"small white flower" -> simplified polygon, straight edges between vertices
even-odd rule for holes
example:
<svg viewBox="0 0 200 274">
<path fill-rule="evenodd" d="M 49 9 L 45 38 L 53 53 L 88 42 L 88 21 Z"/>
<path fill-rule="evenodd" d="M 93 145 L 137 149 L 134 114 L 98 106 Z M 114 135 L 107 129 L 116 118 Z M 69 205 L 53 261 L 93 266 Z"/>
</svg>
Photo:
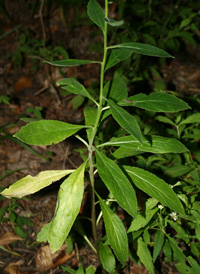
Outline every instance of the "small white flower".
<svg viewBox="0 0 200 274">
<path fill-rule="evenodd" d="M 176 212 L 172 212 L 170 215 L 173 220 L 176 221 L 177 221 L 178 217 L 177 213 Z"/>
<path fill-rule="evenodd" d="M 160 204 L 159 203 L 158 208 L 161 210 L 165 207 L 163 206 Z"/>
</svg>

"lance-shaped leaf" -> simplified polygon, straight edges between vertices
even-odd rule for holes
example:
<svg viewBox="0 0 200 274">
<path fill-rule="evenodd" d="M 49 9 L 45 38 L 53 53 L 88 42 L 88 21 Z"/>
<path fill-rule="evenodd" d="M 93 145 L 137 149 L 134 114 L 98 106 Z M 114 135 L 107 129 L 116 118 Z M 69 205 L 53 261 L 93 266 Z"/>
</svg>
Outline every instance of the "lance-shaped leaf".
<svg viewBox="0 0 200 274">
<path fill-rule="evenodd" d="M 34 176 L 27 175 L 27 176 L 19 180 L 13 184 L 8 188 L 1 192 L 1 196 L 2 195 L 8 198 L 14 197 L 18 197 L 20 198 L 34 193 L 48 186 L 54 182 L 59 180 L 63 177 L 73 172 L 73 170 L 46 170 L 48 171 L 43 171 Z"/>
<path fill-rule="evenodd" d="M 141 43 L 127 42 L 129 43 L 117 44 L 119 45 L 110 46 L 109 48 L 113 49 L 114 48 L 124 48 L 129 49 L 136 53 L 144 55 L 159 57 L 168 58 L 173 58 L 173 56 L 169 54 L 165 51 L 161 49 L 154 46 L 153 46 L 146 44 Z"/>
<path fill-rule="evenodd" d="M 127 88 L 125 81 L 122 78 L 118 77 L 117 77 L 112 80 L 113 81 L 108 81 L 104 87 L 103 93 L 104 95 L 104 97 L 111 99 L 117 102 L 118 102 L 126 98 L 127 98 L 128 93 Z"/>
<path fill-rule="evenodd" d="M 125 100 L 119 103 L 122 106 L 132 106 L 155 112 L 176 112 L 187 109 L 190 109 L 190 106 L 186 103 L 180 99 L 176 97 L 166 93 L 160 92 L 155 92 L 149 95 L 141 94 L 139 94 L 132 96 Z"/>
<path fill-rule="evenodd" d="M 137 187 L 146 193 L 150 196 L 156 199 L 165 206 L 166 206 L 177 212 L 181 214 L 184 214 L 184 209 L 178 197 L 169 185 L 164 181 L 155 175 L 143 169 L 135 167 L 125 166 L 124 168 Z"/>
<path fill-rule="evenodd" d="M 153 262 L 155 262 L 161 250 L 164 243 L 164 235 L 163 231 L 159 230 L 157 230 L 157 231 L 154 238 L 153 256 Z"/>
<path fill-rule="evenodd" d="M 126 231 L 122 222 L 119 218 L 106 204 L 100 197 L 101 196 L 97 195 L 99 200 L 102 212 L 105 225 L 106 232 L 108 239 L 109 242 L 117 258 L 121 263 L 122 264 L 124 264 L 127 258 L 128 254 L 128 240 L 127 236 Z"/>
<path fill-rule="evenodd" d="M 196 113 L 196 114 L 191 115 L 184 120 L 182 121 L 181 122 L 179 125 L 185 124 L 189 124 L 198 123 L 200 124 L 200 113 Z"/>
<path fill-rule="evenodd" d="M 113 117 L 118 123 L 118 124 L 128 132 L 131 134 L 141 143 L 143 142 L 143 137 L 139 126 L 135 118 L 125 110 L 114 103 L 115 102 L 109 101 L 109 103 L 111 111 Z"/>
<path fill-rule="evenodd" d="M 172 120 L 167 117 L 159 115 L 159 116 L 156 117 L 156 121 L 157 120 L 163 123 L 172 125 L 176 127 L 176 123 L 172 121 Z"/>
<path fill-rule="evenodd" d="M 126 136 L 118 138 L 114 138 L 107 142 L 100 145 L 99 147 L 102 146 L 119 146 L 123 148 L 124 149 L 130 150 L 147 152 L 156 153 L 183 153 L 188 151 L 188 149 L 180 142 L 177 139 L 158 136 L 151 135 L 143 137 L 143 143 L 141 144 L 134 136 L 130 135 L 131 136 Z"/>
<path fill-rule="evenodd" d="M 61 88 L 66 90 L 74 94 L 78 94 L 86 97 L 93 101 L 96 101 L 93 98 L 85 88 L 85 87 L 76 80 L 72 78 L 64 78 L 66 79 L 59 80 L 57 83 L 58 86 L 61 86 Z"/>
<path fill-rule="evenodd" d="M 79 212 L 83 195 L 84 187 L 84 180 L 85 162 L 80 167 L 73 172 L 61 185 L 59 190 L 57 203 L 56 206 L 54 218 L 52 219 L 50 228 L 49 229 L 48 242 L 50 243 L 50 247 L 53 253 L 59 249 L 65 240 L 68 235 L 75 220 Z"/>
<path fill-rule="evenodd" d="M 87 11 L 89 17 L 94 23 L 100 27 L 103 32 L 104 32 L 105 28 L 105 15 L 103 10 L 98 3 L 94 0 L 90 0 L 88 4 Z"/>
<path fill-rule="evenodd" d="M 98 64 L 102 63 L 99 61 L 87 60 L 71 59 L 66 59 L 68 60 L 63 60 L 51 61 L 53 62 L 49 61 L 45 61 L 45 63 L 47 63 L 51 65 L 63 67 L 79 66 L 81 65 L 95 63 L 100 63 Z"/>
<path fill-rule="evenodd" d="M 54 143 L 58 143 L 77 132 L 79 130 L 85 127 L 85 126 L 80 125 L 70 124 L 60 121 L 54 120 L 40 120 L 38 121 L 32 122 L 21 128 L 14 136 L 15 137 L 24 142 L 31 145 L 50 145 Z"/>
<path fill-rule="evenodd" d="M 115 269 L 116 266 L 115 257 L 110 248 L 108 245 L 104 244 L 101 242 L 99 242 L 99 254 L 101 262 L 101 263 L 103 266 L 103 267 L 106 271 L 110 273 L 111 272 Z"/>
<path fill-rule="evenodd" d="M 183 251 L 178 245 L 177 241 L 173 238 L 171 237 L 167 234 L 165 235 L 168 239 L 174 254 L 173 255 L 174 258 L 180 262 L 185 264 L 186 258 L 185 253 L 184 255 Z"/>
<path fill-rule="evenodd" d="M 138 245 L 137 254 L 141 261 L 147 269 L 151 274 L 155 274 L 154 269 L 153 263 L 152 259 L 151 254 L 147 246 L 144 242 L 141 237 L 140 237 L 137 242 Z"/>
<path fill-rule="evenodd" d="M 111 51 L 110 55 L 106 64 L 105 71 L 112 67 L 118 63 L 130 57 L 132 53 L 132 51 L 131 50 L 120 48 L 122 49 L 115 49 Z"/>
<path fill-rule="evenodd" d="M 119 148 L 115 150 L 112 154 L 112 156 L 116 159 L 120 159 L 133 156 L 139 155 L 145 153 L 142 151 L 137 151 L 128 149 L 124 147 L 119 147 Z"/>
<path fill-rule="evenodd" d="M 135 192 L 131 184 L 127 178 L 116 163 L 110 159 L 108 158 L 103 154 L 96 150 L 97 167 L 99 175 L 106 186 L 115 198 L 121 207 L 127 211 L 131 216 L 136 216 L 137 210 L 137 201 L 136 197 Z"/>
<path fill-rule="evenodd" d="M 86 130 L 88 139 L 89 142 L 93 129 L 92 127 L 94 126 L 96 120 L 97 114 L 97 108 L 93 107 L 90 107 L 88 106 L 84 108 L 85 123 L 87 126 L 91 126 L 91 128 L 89 128 Z"/>
<path fill-rule="evenodd" d="M 188 255 L 187 260 L 191 266 L 191 273 L 198 274 L 200 273 L 200 267 L 197 259 L 196 261 L 193 257 L 189 256 Z"/>
<path fill-rule="evenodd" d="M 144 211 L 136 216 L 133 220 L 130 227 L 129 226 L 128 233 L 131 232 L 137 231 L 146 226 L 150 221 L 155 214 L 159 209 L 156 205 L 157 205 L 158 201 L 156 199 L 153 198 L 149 199 L 148 199 L 145 205 L 145 213 Z"/>
</svg>

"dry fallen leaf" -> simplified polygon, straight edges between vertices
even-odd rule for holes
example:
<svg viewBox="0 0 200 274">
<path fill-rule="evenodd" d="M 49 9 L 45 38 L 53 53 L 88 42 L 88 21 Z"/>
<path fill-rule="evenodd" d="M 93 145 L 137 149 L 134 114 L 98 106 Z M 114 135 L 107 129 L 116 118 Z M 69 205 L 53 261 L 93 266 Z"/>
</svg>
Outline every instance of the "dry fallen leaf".
<svg viewBox="0 0 200 274">
<path fill-rule="evenodd" d="M 59 265 L 64 263 L 68 260 L 75 255 L 75 253 L 74 251 L 69 255 L 66 250 L 66 245 L 64 245 L 57 251 L 53 254 L 52 253 L 50 248 L 49 245 L 47 245 L 41 247 L 36 256 L 36 266 L 38 271 L 46 271 Z"/>
<path fill-rule="evenodd" d="M 16 93 L 23 89 L 23 88 L 27 88 L 32 86 L 32 81 L 29 77 L 23 76 L 21 77 L 16 81 L 14 85 L 14 89 L 15 93 Z"/>
<path fill-rule="evenodd" d="M 16 235 L 11 232 L 8 232 L 6 233 L 2 236 L 0 238 L 0 245 L 5 245 L 10 244 L 18 240 L 22 240 L 22 238 L 20 236 Z"/>
<path fill-rule="evenodd" d="M 19 273 L 19 268 L 23 266 L 24 265 L 24 261 L 22 260 L 17 261 L 19 262 L 12 263 L 12 262 L 8 264 L 6 268 L 4 270 L 6 273 L 11 274 L 19 274 L 20 272 Z"/>
</svg>

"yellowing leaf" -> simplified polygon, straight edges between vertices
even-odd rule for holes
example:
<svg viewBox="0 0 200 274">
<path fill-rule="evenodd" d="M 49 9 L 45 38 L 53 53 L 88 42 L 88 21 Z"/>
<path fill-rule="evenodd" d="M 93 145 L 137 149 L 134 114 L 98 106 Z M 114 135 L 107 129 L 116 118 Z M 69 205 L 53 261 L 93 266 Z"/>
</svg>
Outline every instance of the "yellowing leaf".
<svg viewBox="0 0 200 274">
<path fill-rule="evenodd" d="M 73 172 L 73 170 L 46 170 L 48 171 L 43 171 L 37 174 L 37 176 L 32 176 L 28 175 L 13 184 L 8 188 L 2 191 L 1 194 L 2 195 L 8 198 L 14 197 L 18 197 L 20 198 L 24 196 L 32 194 L 48 186 L 53 182 L 57 181 L 63 177 Z"/>
<path fill-rule="evenodd" d="M 48 242 L 50 243 L 50 247 L 53 253 L 59 249 L 64 242 L 80 210 L 81 203 L 83 195 L 84 187 L 84 174 L 86 162 L 77 169 L 61 184 L 60 189 L 58 194 L 58 198 L 54 217 L 50 224 L 48 238 Z"/>
</svg>

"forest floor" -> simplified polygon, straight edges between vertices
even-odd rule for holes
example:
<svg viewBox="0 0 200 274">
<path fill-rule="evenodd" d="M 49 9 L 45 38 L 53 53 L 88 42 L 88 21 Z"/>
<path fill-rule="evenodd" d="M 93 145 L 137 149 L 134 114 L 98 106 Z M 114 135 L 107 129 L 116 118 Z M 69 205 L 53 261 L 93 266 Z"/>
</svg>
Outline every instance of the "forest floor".
<svg viewBox="0 0 200 274">
<path fill-rule="evenodd" d="M 42 118 L 59 120 L 71 123 L 81 123 L 84 118 L 83 113 L 84 105 L 74 110 L 71 102 L 72 96 L 63 96 L 55 85 L 56 81 L 62 77 L 57 68 L 52 69 L 41 62 L 36 71 L 33 66 L 33 57 L 24 56 L 21 68 L 15 64 L 12 57 L 19 48 L 17 31 L 13 31 L 0 40 L 0 52 L 4 58 L 0 59 L 0 85 L 1 95 L 7 95 L 12 99 L 9 105 L 1 104 L 0 115 L 1 136 L 0 141 L 0 175 L 11 174 L 0 180 L 0 186 L 7 187 L 16 181 L 29 174 L 33 176 L 44 170 L 71 169 L 78 167 L 82 161 L 77 150 L 83 146 L 74 138 L 70 138 L 60 144 L 49 146 L 31 147 L 44 157 L 40 157 L 13 141 L 10 137 L 20 129 L 24 124 L 20 117 L 34 117 L 33 113 L 27 113 L 27 109 L 34 109 L 40 106 Z M 18 274 L 55 273 L 64 273 L 60 266 L 62 265 L 76 269 L 81 263 L 85 266 L 93 265 L 98 267 L 98 259 L 92 250 L 88 245 L 76 246 L 69 256 L 66 252 L 66 246 L 53 257 L 46 243 L 36 243 L 36 235 L 44 225 L 50 221 L 53 216 L 55 209 L 58 187 L 53 185 L 26 199 L 17 200 L 20 206 L 14 212 L 19 215 L 30 218 L 34 225 L 32 226 L 25 225 L 23 229 L 27 234 L 27 238 L 16 238 L 10 221 L 0 224 L 0 241 L 6 250 L 0 249 L 0 273 Z M 101 42 L 102 38 L 98 35 L 92 38 L 93 27 L 89 26 L 74 26 L 70 28 L 61 19 L 59 10 L 55 10 L 50 22 L 50 29 L 46 29 L 47 37 L 51 31 L 51 41 L 62 40 L 71 58 L 96 60 L 101 60 L 101 53 L 89 51 L 91 41 Z M 189 55 L 184 59 L 180 56 L 167 65 L 163 67 L 163 74 L 167 83 L 173 78 L 173 83 L 177 90 L 183 93 L 188 93 L 185 78 L 198 91 L 200 91 L 200 69 L 191 50 Z M 61 70 L 65 77 L 76 77 L 87 87 L 93 82 L 98 82 L 99 70 L 98 65 L 89 65 L 82 67 L 74 67 Z M 41 38 L 41 27 L 39 19 L 20 18 L 20 15 L 16 24 L 26 25 L 26 29 L 34 33 L 36 39 Z M 120 273 L 128 273 L 145 274 L 149 273 L 144 267 L 128 261 L 126 266 Z M 1 14 L 0 16 L 1 28 L 6 32 L 11 31 L 15 26 Z M 173 266 L 162 261 L 160 268 L 161 274 L 178 273 Z M 45 66 L 52 76 L 53 84 L 49 86 Z M 0 200 L 0 209 L 9 204 L 9 200 Z M 4 57 L 11 53 L 11 57 L 7 59 Z M 10 12 L 15 13 L 14 5 Z M 73 12 L 69 21 L 73 21 Z"/>
</svg>

